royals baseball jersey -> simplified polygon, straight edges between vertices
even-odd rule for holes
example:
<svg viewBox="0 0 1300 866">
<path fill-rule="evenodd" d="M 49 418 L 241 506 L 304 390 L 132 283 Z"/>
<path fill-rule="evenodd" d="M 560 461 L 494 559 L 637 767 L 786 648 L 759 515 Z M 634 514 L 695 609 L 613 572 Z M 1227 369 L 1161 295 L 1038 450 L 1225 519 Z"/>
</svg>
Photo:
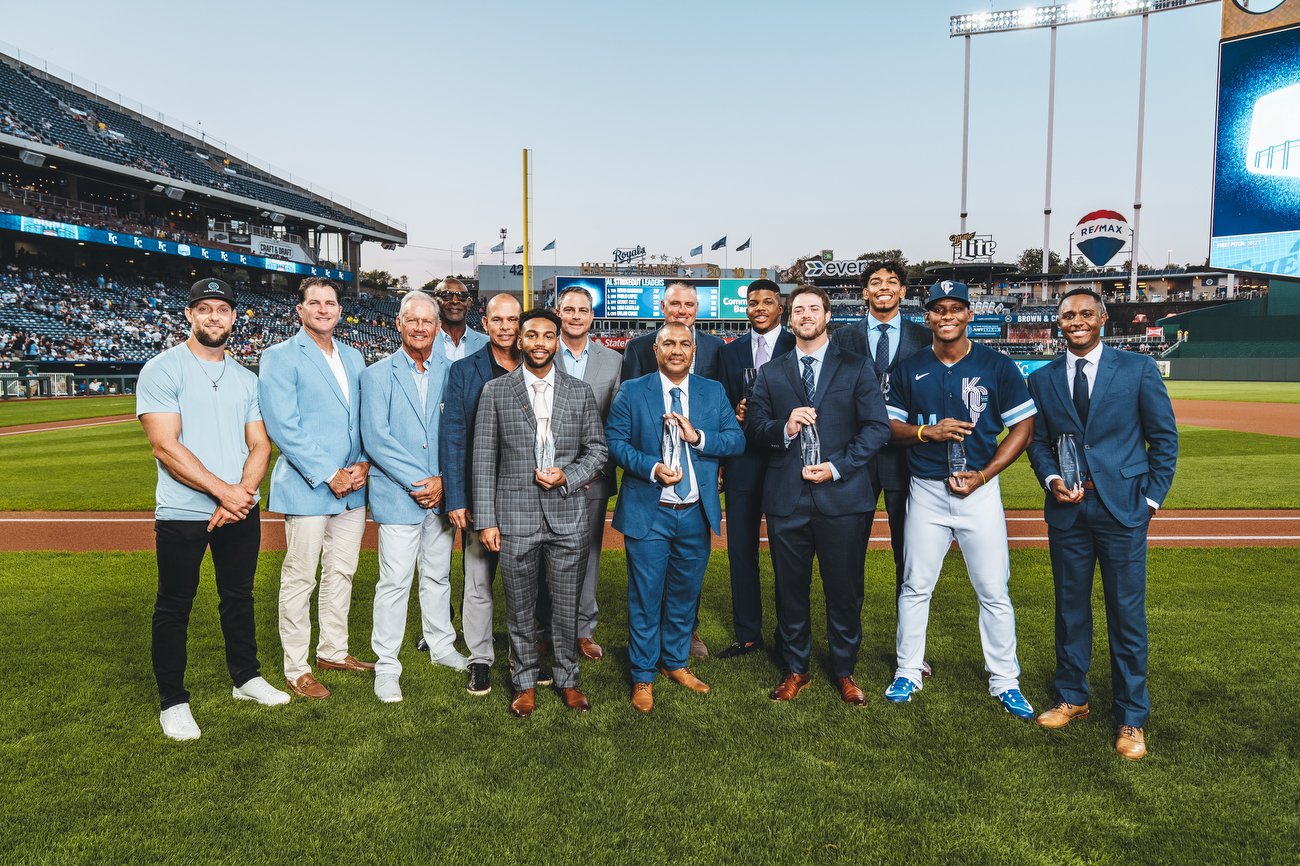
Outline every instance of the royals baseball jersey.
<svg viewBox="0 0 1300 866">
<path fill-rule="evenodd" d="M 940 361 L 932 350 L 920 351 L 902 361 L 891 377 L 886 406 L 891 419 L 915 425 L 934 424 L 945 418 L 975 422 L 974 432 L 963 440 L 969 465 L 972 470 L 986 466 L 997 449 L 997 438 L 1002 430 L 1036 414 L 1036 409 L 1019 369 L 1011 359 L 978 343 L 972 343 L 970 352 L 951 367 Z M 945 479 L 949 475 L 946 441 L 915 444 L 907 449 L 910 468 L 915 477 L 933 480 Z"/>
</svg>

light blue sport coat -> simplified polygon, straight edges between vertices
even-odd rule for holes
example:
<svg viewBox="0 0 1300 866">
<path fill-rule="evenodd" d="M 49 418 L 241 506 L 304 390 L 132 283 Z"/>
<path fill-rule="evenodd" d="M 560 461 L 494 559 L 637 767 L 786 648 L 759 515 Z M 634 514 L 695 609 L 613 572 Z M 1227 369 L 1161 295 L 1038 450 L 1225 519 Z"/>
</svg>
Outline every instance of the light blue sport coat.
<svg viewBox="0 0 1300 866">
<path fill-rule="evenodd" d="M 294 336 L 265 350 L 259 366 L 259 401 L 268 434 L 281 453 L 271 474 L 269 510 L 292 515 L 330 515 L 365 506 L 365 490 L 355 491 L 341 499 L 335 497 L 327 481 L 339 469 L 366 460 L 362 446 L 359 419 L 359 378 L 365 367 L 363 356 L 355 349 L 336 340 L 335 347 L 341 357 L 349 382 L 349 397 L 345 397 L 319 346 L 301 329 Z"/>
<path fill-rule="evenodd" d="M 433 351 L 428 362 L 427 403 L 423 411 L 404 350 L 400 349 L 366 369 L 361 375 L 361 424 L 362 438 L 371 462 L 369 497 L 372 518 L 379 524 L 420 524 L 429 513 L 408 496 L 416 481 L 441 474 L 438 451 L 441 409 L 449 364 L 441 352 Z M 432 510 L 442 513 L 441 507 Z"/>
</svg>

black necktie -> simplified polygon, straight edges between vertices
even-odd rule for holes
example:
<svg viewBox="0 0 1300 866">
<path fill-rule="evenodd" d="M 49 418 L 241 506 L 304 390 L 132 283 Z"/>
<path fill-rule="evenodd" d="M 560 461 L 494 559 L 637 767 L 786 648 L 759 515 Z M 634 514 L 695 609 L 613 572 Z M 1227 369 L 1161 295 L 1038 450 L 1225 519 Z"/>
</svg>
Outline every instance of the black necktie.
<svg viewBox="0 0 1300 866">
<path fill-rule="evenodd" d="M 874 356 L 874 362 L 878 375 L 882 376 L 888 370 L 890 355 L 889 325 L 882 323 L 876 326 L 879 336 Z"/>
<path fill-rule="evenodd" d="M 804 366 L 802 375 L 802 379 L 806 392 L 807 398 L 810 404 L 812 403 L 815 395 L 816 389 L 813 372 L 813 366 L 815 359 L 811 357 L 805 357 L 801 359 Z"/>
<path fill-rule="evenodd" d="M 1089 386 L 1085 371 L 1088 360 L 1078 359 L 1075 365 L 1075 372 L 1073 384 L 1073 401 L 1078 415 L 1083 425 L 1087 424 L 1090 403 Z"/>
</svg>

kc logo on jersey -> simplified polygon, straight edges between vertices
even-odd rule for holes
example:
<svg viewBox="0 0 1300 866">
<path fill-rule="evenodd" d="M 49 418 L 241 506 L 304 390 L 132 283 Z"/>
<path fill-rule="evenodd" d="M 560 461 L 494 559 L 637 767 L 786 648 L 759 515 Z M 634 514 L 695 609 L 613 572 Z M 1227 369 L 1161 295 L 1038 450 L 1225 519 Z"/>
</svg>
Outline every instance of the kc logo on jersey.
<svg viewBox="0 0 1300 866">
<path fill-rule="evenodd" d="M 986 409 L 988 404 L 988 389 L 979 384 L 980 377 L 964 378 L 962 382 L 962 398 L 970 414 L 970 419 L 973 424 L 978 424 L 980 416 Z"/>
</svg>

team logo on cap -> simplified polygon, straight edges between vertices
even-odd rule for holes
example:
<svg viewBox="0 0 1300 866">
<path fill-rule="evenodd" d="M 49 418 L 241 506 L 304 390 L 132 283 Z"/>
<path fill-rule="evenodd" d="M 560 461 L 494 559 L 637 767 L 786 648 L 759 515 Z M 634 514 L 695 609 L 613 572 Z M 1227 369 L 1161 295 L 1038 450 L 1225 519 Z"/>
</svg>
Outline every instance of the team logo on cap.
<svg viewBox="0 0 1300 866">
<path fill-rule="evenodd" d="M 207 285 L 207 290 L 212 292 L 216 292 L 221 290 L 220 284 L 215 281 L 210 281 Z"/>
<path fill-rule="evenodd" d="M 1081 254 L 1095 267 L 1104 267 L 1127 243 L 1128 229 L 1125 217 L 1120 213 L 1109 210 L 1098 210 L 1086 215 L 1079 221 L 1076 231 L 1076 246 Z"/>
<path fill-rule="evenodd" d="M 950 294 L 956 285 L 951 281 L 945 280 L 940 283 L 940 290 L 946 295 Z"/>
</svg>

